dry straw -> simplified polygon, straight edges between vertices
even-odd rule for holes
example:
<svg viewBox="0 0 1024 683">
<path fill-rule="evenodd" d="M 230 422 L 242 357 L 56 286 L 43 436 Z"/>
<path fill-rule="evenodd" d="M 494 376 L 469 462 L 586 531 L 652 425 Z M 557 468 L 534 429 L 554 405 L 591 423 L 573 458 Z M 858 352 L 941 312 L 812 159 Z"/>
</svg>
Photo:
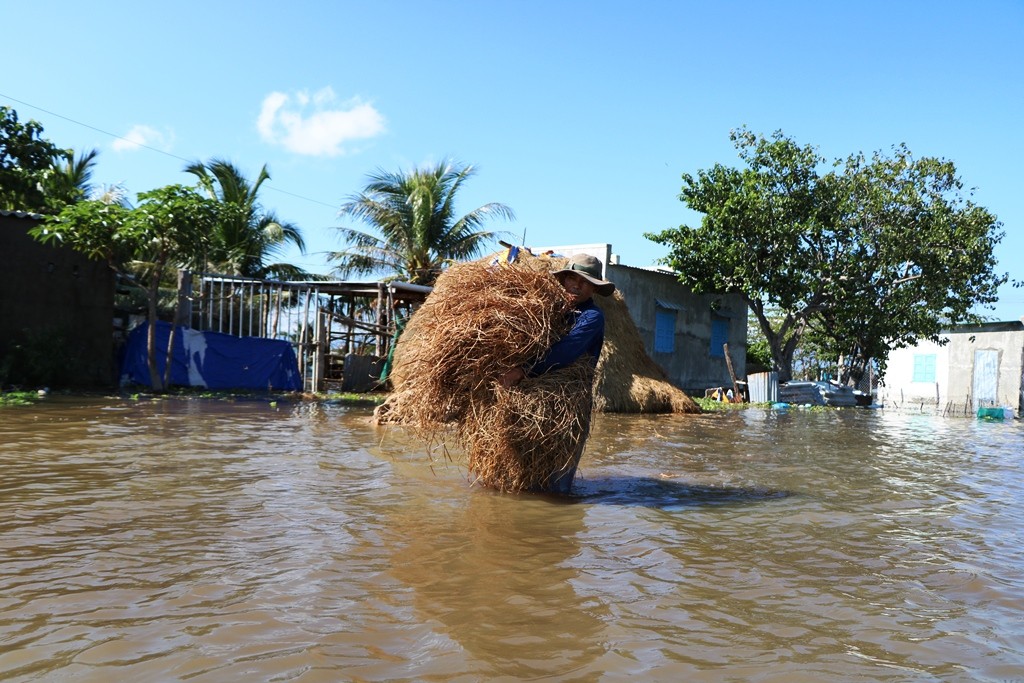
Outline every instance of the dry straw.
<svg viewBox="0 0 1024 683">
<path fill-rule="evenodd" d="M 670 382 L 661 367 L 654 362 L 646 352 L 643 341 L 621 294 L 617 291 L 610 297 L 593 297 L 605 315 L 606 326 L 604 347 L 598 367 L 595 391 L 595 408 L 598 412 L 625 413 L 702 413 L 701 408 L 684 392 Z"/>
<path fill-rule="evenodd" d="M 502 388 L 497 380 L 510 369 L 533 364 L 569 327 L 570 300 L 558 281 L 547 272 L 510 265 L 491 266 L 483 261 L 453 265 L 440 277 L 428 299 L 410 321 L 396 349 L 392 379 L 394 392 L 378 413 L 379 420 L 403 422 L 420 431 L 430 443 L 452 440 L 467 451 L 469 470 L 480 484 L 506 491 L 518 491 L 542 486 L 551 476 L 563 470 L 585 441 L 591 407 L 592 369 L 557 372 L 546 377 L 527 380 L 510 389 Z"/>
<path fill-rule="evenodd" d="M 402 407 L 399 421 L 425 427 L 446 423 L 465 416 L 475 397 L 490 392 L 489 386 L 510 369 L 532 363 L 567 331 L 570 300 L 561 285 L 548 274 L 511 265 L 493 266 L 483 262 L 454 264 L 440 276 L 431 294 L 411 319 L 396 348 L 391 380 Z"/>
<path fill-rule="evenodd" d="M 469 418 L 465 445 L 469 456 L 468 467 L 481 484 L 506 491 L 543 490 L 578 462 L 588 436 L 592 406 L 593 367 L 586 358 L 567 368 L 525 380 L 513 388 L 495 387 L 493 406 Z"/>
</svg>

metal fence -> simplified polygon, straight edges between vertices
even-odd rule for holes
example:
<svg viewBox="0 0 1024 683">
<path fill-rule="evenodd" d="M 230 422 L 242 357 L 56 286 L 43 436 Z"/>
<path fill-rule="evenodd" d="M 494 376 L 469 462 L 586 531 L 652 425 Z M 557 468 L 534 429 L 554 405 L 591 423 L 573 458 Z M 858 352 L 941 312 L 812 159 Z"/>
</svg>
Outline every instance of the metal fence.
<svg viewBox="0 0 1024 683">
<path fill-rule="evenodd" d="M 379 359 L 387 355 L 400 319 L 407 318 L 432 289 L 405 283 L 317 281 L 275 281 L 205 273 L 192 278 L 185 272 L 181 280 L 180 322 L 200 330 L 289 341 L 295 349 L 305 391 L 320 391 L 343 382 L 346 362 L 370 356 Z"/>
</svg>

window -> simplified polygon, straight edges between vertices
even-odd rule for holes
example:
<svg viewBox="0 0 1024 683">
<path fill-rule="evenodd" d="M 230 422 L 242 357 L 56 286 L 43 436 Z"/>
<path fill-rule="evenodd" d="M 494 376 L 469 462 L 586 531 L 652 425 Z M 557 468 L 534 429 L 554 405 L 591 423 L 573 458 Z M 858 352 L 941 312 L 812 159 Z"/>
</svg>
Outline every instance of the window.
<svg viewBox="0 0 1024 683">
<path fill-rule="evenodd" d="M 724 358 L 724 345 L 728 343 L 729 321 L 728 319 L 712 317 L 711 333 L 710 356 L 715 357 Z"/>
<path fill-rule="evenodd" d="M 658 353 L 673 353 L 675 349 L 675 334 L 677 318 L 677 311 L 659 306 L 656 309 L 654 351 Z"/>
<path fill-rule="evenodd" d="M 934 383 L 936 380 L 936 354 L 914 354 L 914 361 L 912 382 Z"/>
</svg>

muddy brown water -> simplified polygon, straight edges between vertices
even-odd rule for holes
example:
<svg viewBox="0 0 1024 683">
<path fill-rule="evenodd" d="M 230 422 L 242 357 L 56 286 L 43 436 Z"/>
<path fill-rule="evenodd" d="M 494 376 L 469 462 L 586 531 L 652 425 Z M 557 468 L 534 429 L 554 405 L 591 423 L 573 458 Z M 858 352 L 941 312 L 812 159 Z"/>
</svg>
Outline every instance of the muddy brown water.
<svg viewBox="0 0 1024 683">
<path fill-rule="evenodd" d="M 863 410 L 777 412 L 759 409 L 683 417 L 597 416 L 573 499 L 503 495 L 471 486 L 457 464 L 429 458 L 423 446 L 402 431 L 369 425 L 369 409 L 318 404 L 184 400 L 139 401 L 57 397 L 33 407 L 0 409 L 0 679 L 23 681 L 461 681 L 504 680 L 601 681 L 1024 681 L 1023 430 L 1020 424 Z"/>
</svg>

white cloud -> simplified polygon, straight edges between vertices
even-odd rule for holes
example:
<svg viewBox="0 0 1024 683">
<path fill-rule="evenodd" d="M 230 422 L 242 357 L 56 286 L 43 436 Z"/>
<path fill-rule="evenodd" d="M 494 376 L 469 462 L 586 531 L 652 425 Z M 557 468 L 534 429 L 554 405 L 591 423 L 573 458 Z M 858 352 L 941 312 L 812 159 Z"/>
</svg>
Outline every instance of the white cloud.
<svg viewBox="0 0 1024 683">
<path fill-rule="evenodd" d="M 163 133 L 147 125 L 137 124 L 130 129 L 125 135 L 115 140 L 112 144 L 112 149 L 116 151 L 135 151 L 140 149 L 144 146 L 159 149 L 163 151 L 169 151 L 174 138 L 171 132 Z"/>
<path fill-rule="evenodd" d="M 329 86 L 311 94 L 304 91 L 291 95 L 275 91 L 264 98 L 257 122 L 257 127 L 262 139 L 270 144 L 279 145 L 294 153 L 315 156 L 336 156 L 346 153 L 348 143 L 375 137 L 386 130 L 384 117 L 371 105 L 356 98 L 347 102 L 338 103 L 334 92 Z"/>
</svg>

